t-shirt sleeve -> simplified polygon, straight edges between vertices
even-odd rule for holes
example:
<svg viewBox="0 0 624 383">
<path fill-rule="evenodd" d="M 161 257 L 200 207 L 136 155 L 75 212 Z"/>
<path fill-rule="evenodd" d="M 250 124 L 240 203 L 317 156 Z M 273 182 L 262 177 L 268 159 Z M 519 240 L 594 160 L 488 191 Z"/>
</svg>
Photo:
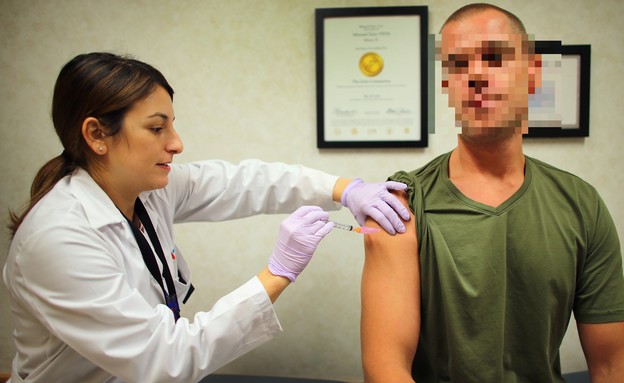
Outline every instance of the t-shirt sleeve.
<svg viewBox="0 0 624 383">
<path fill-rule="evenodd" d="M 425 208 L 423 190 L 418 178 L 414 172 L 399 171 L 389 177 L 388 180 L 405 183 L 407 186 L 406 190 L 408 197 L 409 207 L 416 219 L 417 233 L 417 237 L 419 240 L 419 247 L 421 244 L 420 238 L 424 238 L 424 234 L 427 227 L 425 216 Z"/>
<path fill-rule="evenodd" d="M 619 321 L 624 321 L 624 278 L 622 264 L 621 248 L 615 225 L 603 201 L 595 190 L 591 188 L 585 213 L 586 221 L 588 246 L 584 260 L 580 263 L 574 304 L 575 319 L 581 323 L 603 323 Z"/>
</svg>

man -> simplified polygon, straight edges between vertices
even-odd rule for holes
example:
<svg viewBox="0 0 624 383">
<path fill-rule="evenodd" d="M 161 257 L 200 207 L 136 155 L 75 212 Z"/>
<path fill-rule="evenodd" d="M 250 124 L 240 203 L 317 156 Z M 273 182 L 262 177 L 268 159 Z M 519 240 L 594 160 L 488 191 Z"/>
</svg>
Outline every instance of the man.
<svg viewBox="0 0 624 383">
<path fill-rule="evenodd" d="M 473 4 L 459 9 L 446 21 L 441 31 L 441 51 L 444 87 L 461 129 L 455 150 L 412 172 L 398 172 L 390 178 L 408 184 L 407 192 L 398 192 L 416 216 L 406 223 L 407 234 L 391 236 L 382 233 L 365 237 L 366 256 L 362 282 L 362 357 L 366 382 L 563 382 L 558 351 L 573 311 L 577 320 L 580 339 L 593 382 L 624 382 L 624 281 L 619 240 L 612 219 L 595 189 L 581 179 L 522 154 L 522 133 L 528 129 L 528 97 L 540 84 L 540 58 L 533 54 L 523 25 L 512 13 L 488 4 Z"/>
</svg>

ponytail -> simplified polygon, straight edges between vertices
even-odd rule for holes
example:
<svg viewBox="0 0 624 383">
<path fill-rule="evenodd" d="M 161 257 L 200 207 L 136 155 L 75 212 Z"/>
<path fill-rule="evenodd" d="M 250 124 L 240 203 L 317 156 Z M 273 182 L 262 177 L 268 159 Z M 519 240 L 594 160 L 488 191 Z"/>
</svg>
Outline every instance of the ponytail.
<svg viewBox="0 0 624 383">
<path fill-rule="evenodd" d="M 11 239 L 14 235 L 26 216 L 37 202 L 43 198 L 56 184 L 61 179 L 74 171 L 77 167 L 71 159 L 67 152 L 63 150 L 63 154 L 53 158 L 46 163 L 38 172 L 35 177 L 31 186 L 30 199 L 21 213 L 9 212 L 9 223 L 8 227 L 10 231 Z"/>
</svg>

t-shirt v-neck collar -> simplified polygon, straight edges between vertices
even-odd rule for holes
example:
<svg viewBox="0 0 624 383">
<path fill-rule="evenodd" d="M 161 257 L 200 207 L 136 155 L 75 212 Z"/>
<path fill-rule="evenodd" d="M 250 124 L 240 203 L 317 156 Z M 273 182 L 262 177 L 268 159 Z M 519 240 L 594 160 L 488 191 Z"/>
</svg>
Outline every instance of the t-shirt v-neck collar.
<svg viewBox="0 0 624 383">
<path fill-rule="evenodd" d="M 442 166 L 442 173 L 441 173 L 443 181 L 449 190 L 457 200 L 466 205 L 488 214 L 499 215 L 505 212 L 517 202 L 525 193 L 529 188 L 532 178 L 532 167 L 529 158 L 525 156 L 525 175 L 523 183 L 519 189 L 511 196 L 497 207 L 493 207 L 473 200 L 464 195 L 452 182 L 449 177 L 449 162 L 452 152 L 445 157 Z"/>
</svg>

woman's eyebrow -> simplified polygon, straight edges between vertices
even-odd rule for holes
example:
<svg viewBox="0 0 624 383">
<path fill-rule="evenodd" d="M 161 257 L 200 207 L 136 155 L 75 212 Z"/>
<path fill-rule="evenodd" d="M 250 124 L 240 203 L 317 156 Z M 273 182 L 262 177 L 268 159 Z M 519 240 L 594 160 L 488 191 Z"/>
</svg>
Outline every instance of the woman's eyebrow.
<svg viewBox="0 0 624 383">
<path fill-rule="evenodd" d="M 157 112 L 150 115 L 146 117 L 148 118 L 159 117 L 163 119 L 168 120 L 170 118 L 167 114 L 158 112 Z"/>
</svg>

